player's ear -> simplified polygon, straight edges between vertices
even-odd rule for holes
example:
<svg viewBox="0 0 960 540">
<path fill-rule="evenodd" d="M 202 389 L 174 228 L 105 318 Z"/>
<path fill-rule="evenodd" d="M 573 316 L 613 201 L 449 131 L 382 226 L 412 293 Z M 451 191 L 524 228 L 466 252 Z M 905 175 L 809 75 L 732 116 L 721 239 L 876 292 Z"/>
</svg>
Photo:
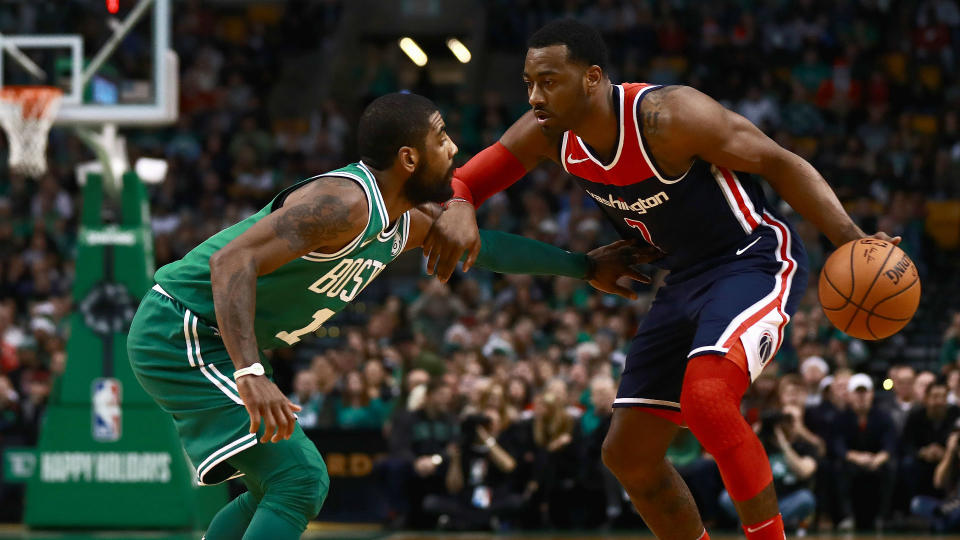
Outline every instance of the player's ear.
<svg viewBox="0 0 960 540">
<path fill-rule="evenodd" d="M 601 68 L 595 64 L 586 69 L 584 77 L 585 85 L 588 92 L 591 93 L 600 86 L 603 79 L 603 72 Z"/>
<path fill-rule="evenodd" d="M 419 152 L 416 148 L 408 146 L 403 146 L 398 150 L 397 161 L 398 165 L 405 171 L 410 174 L 412 174 L 416 168 L 420 158 Z"/>
</svg>

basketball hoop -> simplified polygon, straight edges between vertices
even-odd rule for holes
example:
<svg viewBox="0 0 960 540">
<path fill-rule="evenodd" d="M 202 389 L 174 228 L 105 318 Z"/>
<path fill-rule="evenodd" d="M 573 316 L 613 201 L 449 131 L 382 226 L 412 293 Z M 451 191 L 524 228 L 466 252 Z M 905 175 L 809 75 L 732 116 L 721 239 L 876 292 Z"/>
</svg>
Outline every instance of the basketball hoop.
<svg viewBox="0 0 960 540">
<path fill-rule="evenodd" d="M 49 131 L 56 116 L 63 93 L 62 89 L 46 86 L 5 86 L 0 89 L 0 125 L 6 133 L 10 149 L 9 164 L 11 171 L 34 177 L 42 175 L 47 170 L 46 151 Z"/>
</svg>

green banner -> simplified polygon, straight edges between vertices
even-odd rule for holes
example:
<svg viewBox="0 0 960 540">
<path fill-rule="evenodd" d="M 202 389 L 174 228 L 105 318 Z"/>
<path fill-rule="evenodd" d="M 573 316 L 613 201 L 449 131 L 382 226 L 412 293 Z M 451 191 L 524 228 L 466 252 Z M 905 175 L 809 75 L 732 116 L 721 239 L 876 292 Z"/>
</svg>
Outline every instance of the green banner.
<svg viewBox="0 0 960 540">
<path fill-rule="evenodd" d="M 4 455 L 4 472 L 6 480 L 28 483 L 24 521 L 32 528 L 144 528 L 193 529 L 205 527 L 216 511 L 226 502 L 226 486 L 197 487 L 194 472 L 184 454 L 170 416 L 159 409 L 136 381 L 126 355 L 126 335 L 140 299 L 152 286 L 153 264 L 152 240 L 145 188 L 133 172 L 123 176 L 123 189 L 119 207 L 105 207 L 100 175 L 89 175 L 83 190 L 83 205 L 73 297 L 76 308 L 71 316 L 66 369 L 51 392 L 37 449 L 9 449 Z"/>
<path fill-rule="evenodd" d="M 3 478 L 5 483 L 24 483 L 31 479 L 35 475 L 37 468 L 37 454 L 35 448 L 16 448 L 12 447 L 6 449 L 3 453 Z"/>
</svg>

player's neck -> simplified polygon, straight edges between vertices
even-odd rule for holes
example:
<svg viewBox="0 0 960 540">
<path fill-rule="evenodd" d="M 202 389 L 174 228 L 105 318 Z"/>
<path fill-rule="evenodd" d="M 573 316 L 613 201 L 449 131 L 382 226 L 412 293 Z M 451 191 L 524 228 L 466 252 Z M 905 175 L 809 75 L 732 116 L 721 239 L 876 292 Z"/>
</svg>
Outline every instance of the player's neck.
<svg viewBox="0 0 960 540">
<path fill-rule="evenodd" d="M 390 223 L 392 223 L 398 218 L 414 206 L 403 194 L 403 186 L 405 182 L 392 170 L 379 170 L 371 169 L 385 204 Z"/>
<path fill-rule="evenodd" d="M 612 157 L 617 145 L 619 136 L 618 119 L 615 110 L 616 105 L 613 85 L 606 79 L 600 89 L 593 95 L 589 97 L 588 111 L 583 120 L 573 131 L 607 162 Z"/>
</svg>

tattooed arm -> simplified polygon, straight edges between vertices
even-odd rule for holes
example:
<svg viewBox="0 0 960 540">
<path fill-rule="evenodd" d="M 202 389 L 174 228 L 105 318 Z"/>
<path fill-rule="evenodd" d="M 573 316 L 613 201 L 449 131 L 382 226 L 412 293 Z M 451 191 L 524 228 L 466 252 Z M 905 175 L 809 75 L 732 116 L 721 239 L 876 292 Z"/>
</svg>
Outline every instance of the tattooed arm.
<svg viewBox="0 0 960 540">
<path fill-rule="evenodd" d="M 719 167 L 760 175 L 799 213 L 811 222 L 837 246 L 867 236 L 850 218 L 829 185 L 810 163 L 776 143 L 744 117 L 727 109 L 708 96 L 692 88 L 683 86 L 668 86 L 650 92 L 641 103 L 644 135 L 659 167 L 668 175 L 682 175 L 697 158 Z M 881 232 L 874 237 L 899 242 Z"/>
<path fill-rule="evenodd" d="M 257 277 L 270 273 L 284 264 L 312 251 L 336 252 L 364 231 L 369 210 L 364 192 L 356 182 L 345 178 L 329 177 L 311 182 L 289 194 L 281 207 L 259 221 L 211 256 L 210 263 L 212 292 L 218 327 L 225 346 L 237 370 L 259 362 L 259 351 L 254 332 Z M 292 434 L 295 424 L 293 413 L 299 410 L 265 376 L 240 376 L 237 382 L 239 394 L 251 416 L 250 433 L 258 432 L 262 418 L 265 430 L 261 442 L 275 442 Z"/>
</svg>

